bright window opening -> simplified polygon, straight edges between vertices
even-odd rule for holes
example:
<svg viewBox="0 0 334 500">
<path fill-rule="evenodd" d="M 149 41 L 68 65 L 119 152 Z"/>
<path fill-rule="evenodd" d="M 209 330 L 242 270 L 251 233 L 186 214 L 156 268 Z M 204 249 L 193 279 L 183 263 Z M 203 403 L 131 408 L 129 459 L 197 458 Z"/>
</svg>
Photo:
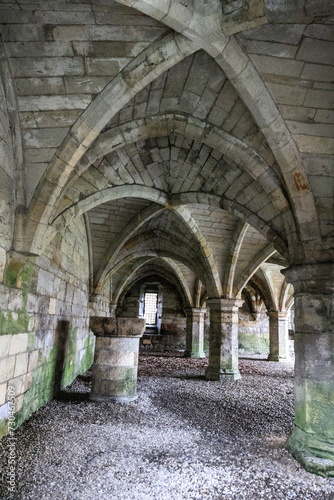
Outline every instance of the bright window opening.
<svg viewBox="0 0 334 500">
<path fill-rule="evenodd" d="M 158 294 L 156 293 L 145 293 L 144 312 L 144 317 L 146 320 L 146 325 L 156 325 L 157 305 L 157 300 Z"/>
<path fill-rule="evenodd" d="M 291 307 L 288 312 L 288 329 L 294 331 L 295 328 L 294 323 L 294 309 L 295 308 Z"/>
</svg>

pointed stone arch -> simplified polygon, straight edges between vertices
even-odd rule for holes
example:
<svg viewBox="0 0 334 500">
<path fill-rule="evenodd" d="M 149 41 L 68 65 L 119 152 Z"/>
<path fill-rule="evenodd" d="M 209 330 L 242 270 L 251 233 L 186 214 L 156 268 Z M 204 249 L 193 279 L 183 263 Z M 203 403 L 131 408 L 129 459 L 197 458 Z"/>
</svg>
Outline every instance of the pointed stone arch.
<svg viewBox="0 0 334 500">
<path fill-rule="evenodd" d="M 164 261 L 164 266 L 170 269 L 170 272 L 174 277 L 177 281 L 181 290 L 181 294 L 184 298 L 186 307 L 192 307 L 193 303 L 190 291 L 185 279 L 181 271 L 175 262 L 171 259 L 165 258 L 164 257 L 158 260 Z M 134 276 L 142 266 L 143 267 L 150 262 L 153 262 L 157 259 L 150 259 L 146 261 L 139 264 L 129 275 L 115 292 L 114 299 L 117 304 L 120 298 L 134 283 L 136 281 L 146 276 L 144 275 L 137 278 L 133 281 Z M 153 270 L 154 272 L 154 265 Z"/>
<path fill-rule="evenodd" d="M 262 79 L 249 58 L 238 43 L 234 36 L 227 37 L 224 30 L 221 1 L 215 0 L 209 5 L 205 2 L 197 1 L 181 5 L 158 0 L 154 2 L 154 7 L 150 0 L 118 0 L 123 4 L 129 6 L 162 22 L 191 40 L 195 41 L 197 45 L 211 55 L 229 79 L 231 83 L 251 113 L 267 140 L 280 168 L 292 205 L 295 217 L 298 222 L 298 232 L 291 236 L 291 243 L 297 246 L 299 238 L 303 244 L 304 257 L 296 252 L 295 259 L 307 258 L 311 263 L 315 259 L 313 246 L 319 245 L 321 240 L 319 223 L 313 193 L 311 192 L 307 174 L 296 146 L 286 125 L 274 101 Z M 303 181 L 304 188 L 300 190 L 296 181 L 300 177 Z M 295 15 L 300 16 L 304 10 L 296 7 Z M 325 12 L 331 12 L 332 7 L 326 6 Z M 308 207 L 306 215 L 304 206 Z M 181 16 L 179 8 L 183 11 Z"/>
<path fill-rule="evenodd" d="M 253 179 L 258 182 L 264 190 L 271 198 L 272 203 L 279 211 L 284 212 L 290 208 L 289 201 L 282 190 L 280 180 L 271 170 L 269 166 L 258 153 L 239 139 L 206 121 L 190 116 L 179 113 L 164 113 L 145 118 L 139 119 L 127 122 L 102 134 L 89 151 L 76 174 L 78 176 L 87 169 L 89 165 L 102 159 L 105 155 L 122 148 L 127 144 L 145 140 L 150 138 L 165 137 L 171 133 L 178 134 L 189 139 L 201 142 L 207 146 L 218 151 L 223 154 L 228 156 Z M 74 177 L 71 182 L 75 182 Z"/>
<path fill-rule="evenodd" d="M 239 278 L 234 287 L 234 293 L 236 297 L 240 298 L 242 290 L 246 285 L 247 283 L 252 277 L 263 263 L 272 256 L 275 252 L 275 250 L 271 244 L 269 244 L 262 250 L 258 253 L 249 265 L 247 269 Z"/>
<path fill-rule="evenodd" d="M 215 284 L 215 296 L 222 296 L 222 288 L 218 270 L 209 244 L 198 225 L 186 208 L 177 206 L 174 202 L 170 203 L 166 194 L 156 189 L 138 185 L 129 186 L 121 186 L 107 189 L 94 194 L 80 202 L 64 212 L 61 216 L 57 217 L 54 222 L 54 231 L 67 226 L 73 218 L 78 216 L 99 205 L 109 201 L 127 197 L 134 198 L 142 198 L 154 202 L 172 210 L 179 216 L 186 225 L 192 235 L 199 244 L 208 277 L 211 276 Z M 132 227 L 132 231 L 136 228 Z"/>
<path fill-rule="evenodd" d="M 154 118 L 138 120 L 123 125 L 103 134 L 89 152 L 90 160 L 85 162 L 86 165 L 123 146 L 127 143 L 152 137 L 164 136 L 172 131 L 194 140 L 199 140 L 210 147 L 215 148 L 221 152 L 226 153 L 248 173 L 252 178 L 258 182 L 271 199 L 273 205 L 278 212 L 283 212 L 285 223 L 291 234 L 295 229 L 292 212 L 289 208 L 289 203 L 280 186 L 279 181 L 271 171 L 269 167 L 260 156 L 249 147 L 237 139 L 217 128 L 200 120 L 177 114 L 156 115 Z M 187 197 L 189 204 L 207 199 L 215 203 L 219 202 L 221 207 L 228 211 L 243 213 L 242 217 L 256 227 L 259 231 L 268 235 L 279 252 L 286 253 L 287 247 L 285 242 L 262 220 L 248 210 L 232 200 L 221 199 L 217 196 L 204 193 L 184 193 L 180 195 L 174 195 L 170 198 L 172 203 L 185 203 Z M 74 204 L 62 213 L 67 217 L 77 209 Z M 79 201 L 77 205 L 83 205 L 94 199 L 94 194 L 85 200 Z M 97 197 L 105 196 L 109 189 L 104 189 Z"/>
<path fill-rule="evenodd" d="M 293 288 L 291 284 L 287 283 L 287 281 L 284 281 L 280 292 L 279 301 L 279 309 L 280 311 L 289 310 L 289 309 L 294 301 L 294 299 Z"/>
<path fill-rule="evenodd" d="M 127 256 L 116 264 L 114 266 L 109 272 L 111 276 L 117 271 L 124 265 L 130 261 L 138 259 L 142 257 L 149 258 L 149 257 L 156 258 L 167 258 L 172 259 L 176 262 L 180 262 L 190 269 L 196 275 L 198 274 L 196 268 L 192 264 L 184 258 L 171 252 L 159 251 L 153 251 L 138 251 L 131 254 Z M 218 297 L 218 293 L 215 282 L 209 277 L 205 284 L 210 294 L 210 295 Z"/>
<path fill-rule="evenodd" d="M 226 268 L 224 288 L 224 292 L 227 298 L 233 298 L 233 287 L 236 268 L 241 247 L 248 228 L 250 224 L 240 221 L 236 229 L 232 239 L 229 254 L 228 260 L 228 264 Z"/>
<path fill-rule="evenodd" d="M 37 253 L 41 251 L 43 244 L 43 236 L 55 206 L 62 194 L 63 190 L 76 168 L 78 163 L 104 127 L 121 108 L 143 88 L 165 71 L 199 48 L 192 42 L 177 33 L 169 33 L 163 38 L 153 43 L 126 66 L 101 92 L 88 107 L 73 126 L 58 149 L 39 183 L 31 202 L 26 220 L 25 241 L 23 250 L 33 250 Z"/>
<path fill-rule="evenodd" d="M 26 208 L 25 185 L 25 174 L 23 160 L 21 131 L 20 126 L 17 102 L 10 64 L 6 52 L 5 46 L 0 35 L 0 148 L 0 215 L 0 282 L 1 282 L 6 259 L 6 252 L 22 239 L 22 219 Z"/>
<path fill-rule="evenodd" d="M 154 217 L 164 210 L 164 207 L 153 205 L 155 206 L 150 205 L 139 213 L 135 218 L 130 221 L 124 229 L 122 233 L 116 241 L 112 242 L 103 258 L 103 259 L 96 273 L 94 281 L 94 287 L 97 294 L 98 292 L 99 284 L 103 282 L 105 275 L 108 271 L 108 264 L 113 261 L 113 260 L 120 250 L 126 241 L 131 238 L 140 227 L 153 217 Z"/>
</svg>

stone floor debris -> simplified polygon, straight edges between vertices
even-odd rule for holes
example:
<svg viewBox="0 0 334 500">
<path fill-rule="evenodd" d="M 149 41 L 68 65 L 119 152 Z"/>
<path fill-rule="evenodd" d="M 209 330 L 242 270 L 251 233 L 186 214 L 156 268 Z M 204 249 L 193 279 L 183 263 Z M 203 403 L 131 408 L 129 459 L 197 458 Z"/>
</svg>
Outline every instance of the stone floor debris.
<svg viewBox="0 0 334 500">
<path fill-rule="evenodd" d="M 268 362 L 258 356 L 246 356 L 240 360 L 241 381 L 209 382 L 203 378 L 208 359 L 185 359 L 178 353 L 154 355 L 145 353 L 140 356 L 138 388 L 139 400 L 128 403 L 97 403 L 89 400 L 90 372 L 80 377 L 54 400 L 45 405 L 16 431 L 17 444 L 16 493 L 7 493 L 5 481 L 0 492 L 0 498 L 20 500 L 40 499 L 47 500 L 145 500 L 222 499 L 226 500 L 261 499 L 334 500 L 334 479 L 326 479 L 306 472 L 286 449 L 285 445 L 293 426 L 293 364 Z M 6 471 L 7 436 L 1 441 L 0 452 L 1 471 Z"/>
</svg>

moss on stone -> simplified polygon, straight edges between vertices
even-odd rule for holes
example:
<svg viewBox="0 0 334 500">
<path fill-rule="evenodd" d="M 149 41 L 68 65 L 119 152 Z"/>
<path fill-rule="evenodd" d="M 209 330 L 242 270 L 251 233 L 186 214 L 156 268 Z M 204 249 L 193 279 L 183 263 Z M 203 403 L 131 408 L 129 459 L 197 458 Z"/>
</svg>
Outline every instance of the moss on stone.
<svg viewBox="0 0 334 500">
<path fill-rule="evenodd" d="M 34 349 L 35 341 L 35 332 L 29 332 L 28 335 L 28 343 L 27 347 L 28 351 Z"/>
<path fill-rule="evenodd" d="M 334 441 L 327 438 L 322 439 L 312 433 L 308 433 L 296 426 L 295 427 L 288 443 L 288 449 L 292 454 L 303 466 L 307 471 L 326 477 L 334 477 L 334 461 L 333 459 Z"/>
<path fill-rule="evenodd" d="M 4 284 L 12 287 L 21 288 L 25 288 L 26 292 L 31 286 L 32 282 L 32 278 L 37 275 L 37 270 L 35 266 L 29 262 L 24 263 L 19 260 L 12 260 L 5 269 L 4 274 Z"/>
<path fill-rule="evenodd" d="M 26 333 L 28 330 L 30 317 L 23 308 L 16 312 L 5 312 L 5 313 L 0 310 L 0 335 L 14 335 L 20 333 Z"/>
<path fill-rule="evenodd" d="M 22 306 L 20 309 L 13 311 L 4 311 L 0 309 L 0 335 L 14 335 L 20 333 L 27 333 L 29 330 L 29 323 L 31 316 L 27 312 L 28 293 L 30 286 L 31 278 L 36 274 L 36 270 L 33 266 L 28 264 L 24 265 L 18 261 L 12 261 L 5 270 L 4 283 L 9 286 L 21 289 L 22 301 Z"/>
<path fill-rule="evenodd" d="M 259 335 L 241 333 L 239 332 L 238 340 L 239 348 L 239 352 L 243 353 L 262 354 L 269 352 L 269 335 L 257 336 Z"/>
<path fill-rule="evenodd" d="M 33 372 L 32 383 L 31 387 L 24 393 L 22 407 L 19 411 L 15 413 L 15 422 L 16 428 L 29 418 L 32 413 L 41 407 L 54 397 L 56 378 L 56 372 L 58 359 L 58 346 L 53 346 L 49 353 L 39 357 L 39 364 Z M 77 330 L 72 328 L 70 336 L 72 340 L 69 343 L 69 352 L 65 359 L 65 364 L 62 375 L 61 388 L 66 388 L 78 375 L 87 371 L 92 366 L 94 354 L 95 338 L 87 337 L 84 343 L 84 354 L 79 362 L 76 363 L 76 340 Z M 8 434 L 8 429 L 7 420 L 3 419 L 0 422 L 0 438 Z M 35 334 L 32 331 L 28 342 L 31 348 L 34 346 Z"/>
<path fill-rule="evenodd" d="M 48 357 L 48 362 L 51 363 L 55 363 L 57 359 L 58 355 L 59 347 L 56 345 L 54 345 L 51 350 Z"/>
<path fill-rule="evenodd" d="M 22 271 L 23 263 L 19 261 L 13 261 L 5 268 L 4 273 L 4 284 L 14 287 L 18 287 L 19 279 L 20 272 Z"/>
</svg>

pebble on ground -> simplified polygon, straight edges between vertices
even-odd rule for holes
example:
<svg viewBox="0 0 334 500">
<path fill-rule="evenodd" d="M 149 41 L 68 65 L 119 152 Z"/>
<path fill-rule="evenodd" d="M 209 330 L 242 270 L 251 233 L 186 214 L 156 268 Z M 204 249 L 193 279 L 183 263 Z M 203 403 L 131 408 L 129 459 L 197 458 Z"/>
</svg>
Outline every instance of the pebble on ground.
<svg viewBox="0 0 334 500">
<path fill-rule="evenodd" d="M 140 355 L 138 387 L 139 399 L 130 403 L 96 403 L 89 400 L 91 372 L 79 377 L 55 399 L 36 412 L 15 433 L 16 468 L 15 473 L 16 492 L 9 492 L 6 484 L 9 438 L 4 438 L 0 443 L 0 461 L 2 480 L 0 499 L 33 500 L 181 500 L 206 499 L 243 500 L 263 499 L 334 500 L 334 479 L 325 478 L 306 472 L 286 449 L 286 443 L 293 426 L 293 364 L 268 362 L 251 355 L 240 359 L 241 380 L 219 382 L 205 381 L 204 374 L 208 359 L 186 359 L 174 354 L 154 355 L 146 353 Z"/>
</svg>

